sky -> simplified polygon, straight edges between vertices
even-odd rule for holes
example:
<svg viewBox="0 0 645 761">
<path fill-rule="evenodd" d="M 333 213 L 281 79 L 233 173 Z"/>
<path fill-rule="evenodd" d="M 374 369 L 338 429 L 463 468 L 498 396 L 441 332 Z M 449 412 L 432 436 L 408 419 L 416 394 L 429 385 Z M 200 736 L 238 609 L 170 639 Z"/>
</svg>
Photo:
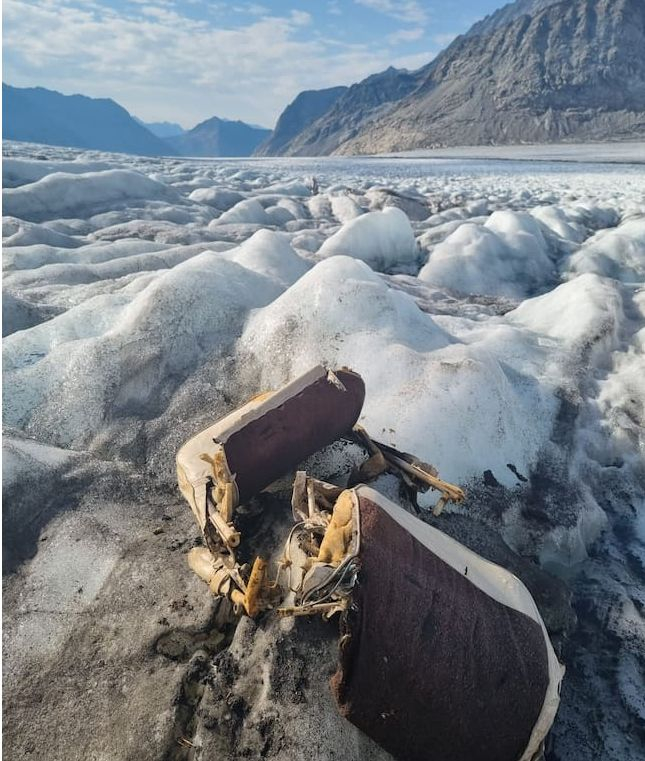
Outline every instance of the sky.
<svg viewBox="0 0 645 761">
<path fill-rule="evenodd" d="M 214 115 L 272 127 L 284 107 L 302 90 L 352 84 L 391 65 L 412 70 L 426 64 L 446 45 L 476 21 L 504 4 L 503 0 L 268 0 L 229 2 L 203 0 L 3 0 L 3 81 L 16 86 L 42 86 L 68 94 L 80 93 L 94 97 L 111 97 L 144 121 L 173 121 L 187 129 Z"/>
</svg>

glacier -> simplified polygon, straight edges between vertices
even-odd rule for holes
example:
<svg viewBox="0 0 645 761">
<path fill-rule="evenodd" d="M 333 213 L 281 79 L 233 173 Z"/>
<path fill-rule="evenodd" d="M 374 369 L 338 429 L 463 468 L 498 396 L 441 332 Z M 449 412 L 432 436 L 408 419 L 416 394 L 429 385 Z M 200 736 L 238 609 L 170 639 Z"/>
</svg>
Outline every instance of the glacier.
<svg viewBox="0 0 645 761">
<path fill-rule="evenodd" d="M 355 369 L 366 379 L 367 399 L 360 422 L 380 440 L 419 455 L 468 492 L 468 502 L 428 521 L 519 575 L 535 596 L 568 673 L 546 759 L 641 759 L 643 746 L 645 634 L 645 166 L 592 163 L 593 150 L 577 162 L 416 158 L 214 160 L 141 157 L 5 142 L 3 173 L 4 640 L 5 738 L 15 754 L 46 758 L 302 758 L 389 758 L 336 713 L 325 683 L 336 660 L 333 625 L 309 621 L 231 621 L 184 565 L 198 534 L 176 488 L 174 458 L 180 443 L 256 393 L 280 385 L 319 362 Z M 286 481 L 246 508 L 245 519 L 256 541 L 275 535 L 284 519 Z M 310 468 L 332 479 L 357 453 L 336 444 L 313 458 Z M 387 475 L 377 487 L 397 494 Z"/>
</svg>

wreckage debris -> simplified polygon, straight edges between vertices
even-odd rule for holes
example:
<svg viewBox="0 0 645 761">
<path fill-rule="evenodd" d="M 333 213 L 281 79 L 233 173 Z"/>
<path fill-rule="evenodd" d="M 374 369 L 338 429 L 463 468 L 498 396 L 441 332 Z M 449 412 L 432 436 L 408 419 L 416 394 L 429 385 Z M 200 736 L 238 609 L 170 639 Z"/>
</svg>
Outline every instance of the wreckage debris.
<svg viewBox="0 0 645 761">
<path fill-rule="evenodd" d="M 508 571 L 484 559 L 364 484 L 387 470 L 396 473 L 411 490 L 435 489 L 440 495 L 432 514 L 438 516 L 447 502 L 460 503 L 466 497 L 459 487 L 441 480 L 434 466 L 372 439 L 358 423 L 366 391 L 359 375 L 345 368 L 334 371 L 318 366 L 278 391 L 260 395 L 187 442 L 177 454 L 178 481 L 202 531 L 205 546 L 190 550 L 188 564 L 209 586 L 213 594 L 230 598 L 237 613 L 254 617 L 267 610 L 287 616 L 341 614 L 340 666 L 331 683 L 341 713 L 397 758 L 413 761 L 430 758 L 440 761 L 531 761 L 538 758 L 557 711 L 563 673 L 533 598 L 523 584 Z M 275 570 L 259 555 L 250 567 L 238 564 L 235 551 L 243 540 L 235 525 L 235 509 L 311 455 L 341 437 L 355 441 L 367 451 L 367 459 L 350 477 L 351 488 L 340 488 L 296 471 L 291 504 L 294 522 Z"/>
</svg>

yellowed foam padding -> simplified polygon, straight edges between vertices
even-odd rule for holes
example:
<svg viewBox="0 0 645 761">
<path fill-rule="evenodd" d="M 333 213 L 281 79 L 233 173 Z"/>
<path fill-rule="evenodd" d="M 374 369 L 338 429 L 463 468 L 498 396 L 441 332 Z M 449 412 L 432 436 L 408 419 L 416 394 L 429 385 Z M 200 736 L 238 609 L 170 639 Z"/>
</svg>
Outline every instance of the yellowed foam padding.
<svg viewBox="0 0 645 761">
<path fill-rule="evenodd" d="M 276 392 L 272 390 L 271 391 L 261 392 L 253 396 L 249 399 L 247 403 L 250 402 L 260 402 L 265 400 L 272 396 Z"/>
<path fill-rule="evenodd" d="M 191 549 L 188 554 L 187 559 L 188 564 L 192 571 L 208 584 L 212 592 L 216 595 L 220 594 L 221 584 L 228 578 L 228 574 L 225 569 L 216 567 L 213 557 L 208 549 L 204 547 L 197 547 Z"/>
<path fill-rule="evenodd" d="M 338 498 L 334 507 L 331 520 L 323 538 L 317 560 L 321 562 L 337 565 L 345 558 L 352 537 L 353 529 L 352 515 L 353 511 L 353 498 L 351 490 L 344 490 Z"/>
<path fill-rule="evenodd" d="M 244 606 L 249 617 L 254 617 L 259 613 L 262 608 L 262 600 L 261 598 L 265 582 L 267 564 L 265 560 L 257 555 L 254 562 L 247 587 L 246 594 L 244 600 Z"/>
</svg>

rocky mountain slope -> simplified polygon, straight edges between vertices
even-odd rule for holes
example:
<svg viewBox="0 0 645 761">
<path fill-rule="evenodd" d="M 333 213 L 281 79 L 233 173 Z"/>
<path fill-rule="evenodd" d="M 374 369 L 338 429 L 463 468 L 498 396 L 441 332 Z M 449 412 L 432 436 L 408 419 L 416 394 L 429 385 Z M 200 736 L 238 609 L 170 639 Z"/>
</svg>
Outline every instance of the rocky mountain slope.
<svg viewBox="0 0 645 761">
<path fill-rule="evenodd" d="M 365 107 L 364 93 L 369 90 L 370 78 L 350 88 L 329 111 L 290 142 L 283 152 L 288 155 L 376 153 L 451 145 L 505 144 L 573 140 L 627 139 L 645 136 L 645 3 L 641 0 L 518 0 L 475 24 L 468 33 L 459 37 L 429 65 L 413 73 L 391 71 L 389 86 L 378 106 Z"/>
<path fill-rule="evenodd" d="M 98 99 L 80 95 L 67 96 L 41 87 L 31 88 L 17 88 L 3 83 L 3 138 L 54 145 L 94 149 L 142 155 L 168 155 L 173 153 L 171 147 L 131 116 L 122 106 L 110 99 Z"/>
<path fill-rule="evenodd" d="M 290 141 L 330 109 L 340 96 L 346 92 L 348 87 L 342 86 L 319 90 L 303 91 L 288 105 L 279 118 L 273 131 L 267 140 L 256 150 L 255 155 L 262 156 L 279 155 Z"/>
<path fill-rule="evenodd" d="M 522 15 L 534 15 L 552 5 L 562 2 L 562 0 L 515 0 L 515 2 L 510 2 L 500 8 L 474 24 L 468 31 L 465 36 L 471 37 L 488 34 L 505 25 L 509 24 Z"/>
<path fill-rule="evenodd" d="M 234 157 L 249 156 L 270 134 L 270 130 L 252 126 L 241 121 L 234 121 L 213 117 L 200 123 L 190 130 L 182 134 L 166 138 L 166 142 L 170 145 L 175 152 L 185 156 L 204 157 L 215 156 Z"/>
<path fill-rule="evenodd" d="M 576 0 L 555 4 L 532 16 L 523 15 L 485 36 L 463 37 L 450 47 L 422 86 L 383 118 L 365 127 L 360 135 L 340 148 L 343 153 L 366 153 L 443 145 L 556 141 L 570 138 L 595 140 L 628 138 L 645 134 L 645 4 L 640 0 Z"/>
<path fill-rule="evenodd" d="M 361 133 L 363 125 L 373 120 L 389 109 L 395 103 L 416 90 L 423 79 L 427 66 L 415 73 L 390 67 L 386 71 L 375 74 L 351 86 L 336 100 L 328 111 L 307 126 L 278 151 L 266 150 L 263 155 L 287 155 L 300 156 L 323 155 L 332 153 L 343 143 Z"/>
</svg>

